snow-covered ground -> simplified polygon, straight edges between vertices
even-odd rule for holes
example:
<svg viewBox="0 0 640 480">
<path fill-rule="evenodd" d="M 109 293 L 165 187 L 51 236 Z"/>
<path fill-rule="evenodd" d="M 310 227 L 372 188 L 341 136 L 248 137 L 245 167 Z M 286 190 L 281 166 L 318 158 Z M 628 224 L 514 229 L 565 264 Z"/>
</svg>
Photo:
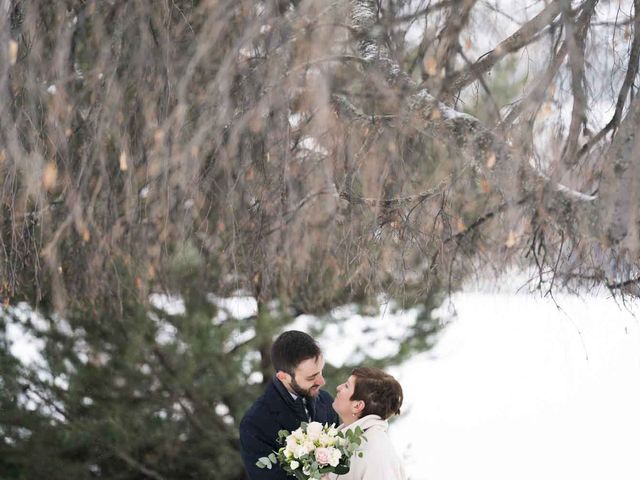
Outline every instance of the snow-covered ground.
<svg viewBox="0 0 640 480">
<path fill-rule="evenodd" d="M 389 429 L 399 453 L 404 456 L 410 480 L 539 480 L 598 479 L 637 480 L 640 475 L 640 325 L 631 312 L 621 308 L 610 298 L 555 297 L 564 311 L 559 311 L 552 301 L 526 295 L 465 293 L 453 298 L 458 317 L 448 326 L 434 351 L 417 356 L 394 372 L 403 385 L 406 399 L 404 412 Z"/>
</svg>

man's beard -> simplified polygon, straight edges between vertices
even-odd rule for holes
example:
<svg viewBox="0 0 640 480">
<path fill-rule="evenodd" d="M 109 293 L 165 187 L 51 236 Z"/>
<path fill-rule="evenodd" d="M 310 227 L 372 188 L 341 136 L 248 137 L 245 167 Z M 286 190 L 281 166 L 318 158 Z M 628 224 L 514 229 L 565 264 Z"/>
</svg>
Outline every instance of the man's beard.
<svg viewBox="0 0 640 480">
<path fill-rule="evenodd" d="M 320 390 L 319 386 L 313 386 L 308 389 L 303 389 L 296 381 L 294 376 L 291 376 L 291 380 L 290 385 L 296 395 L 309 398 L 313 398 L 317 396 Z"/>
</svg>

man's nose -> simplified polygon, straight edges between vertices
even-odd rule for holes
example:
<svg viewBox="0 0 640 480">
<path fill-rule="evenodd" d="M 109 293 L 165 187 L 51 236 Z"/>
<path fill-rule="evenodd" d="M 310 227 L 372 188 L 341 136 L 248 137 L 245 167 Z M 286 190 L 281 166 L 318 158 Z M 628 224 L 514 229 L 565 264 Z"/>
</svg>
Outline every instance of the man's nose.
<svg viewBox="0 0 640 480">
<path fill-rule="evenodd" d="M 317 377 L 317 381 L 316 384 L 321 387 L 321 386 L 325 385 L 325 380 L 322 374 L 321 374 Z"/>
</svg>

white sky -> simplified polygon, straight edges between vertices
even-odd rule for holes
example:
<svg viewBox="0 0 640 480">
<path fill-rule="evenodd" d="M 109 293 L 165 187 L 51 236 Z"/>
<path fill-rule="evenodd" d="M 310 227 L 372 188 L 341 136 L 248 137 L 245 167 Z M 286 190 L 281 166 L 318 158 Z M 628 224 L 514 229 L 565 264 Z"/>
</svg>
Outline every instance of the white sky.
<svg viewBox="0 0 640 480">
<path fill-rule="evenodd" d="M 392 440 L 406 460 L 410 480 L 496 480 L 639 479 L 640 472 L 640 325 L 630 312 L 621 310 L 612 299 L 596 298 L 555 297 L 565 312 L 558 311 L 552 301 L 526 295 L 463 293 L 453 298 L 458 316 L 447 329 L 433 351 L 416 357 L 395 371 L 405 390 L 405 412 L 391 427 Z"/>
</svg>

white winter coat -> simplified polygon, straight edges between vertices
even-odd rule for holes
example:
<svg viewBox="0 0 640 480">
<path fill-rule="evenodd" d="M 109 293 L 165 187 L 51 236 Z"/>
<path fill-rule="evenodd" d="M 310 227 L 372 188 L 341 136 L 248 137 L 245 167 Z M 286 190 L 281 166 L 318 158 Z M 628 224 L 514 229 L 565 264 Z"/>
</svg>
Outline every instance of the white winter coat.
<svg viewBox="0 0 640 480">
<path fill-rule="evenodd" d="M 365 431 L 364 435 L 367 440 L 363 441 L 360 449 L 363 453 L 362 458 L 356 454 L 352 459 L 350 470 L 347 474 L 338 476 L 334 474 L 329 475 L 330 480 L 406 480 L 406 475 L 400 459 L 394 449 L 387 432 L 388 428 L 388 422 L 377 415 L 368 415 L 347 426 L 341 425 L 338 429 L 354 429 L 359 426 Z"/>
</svg>

